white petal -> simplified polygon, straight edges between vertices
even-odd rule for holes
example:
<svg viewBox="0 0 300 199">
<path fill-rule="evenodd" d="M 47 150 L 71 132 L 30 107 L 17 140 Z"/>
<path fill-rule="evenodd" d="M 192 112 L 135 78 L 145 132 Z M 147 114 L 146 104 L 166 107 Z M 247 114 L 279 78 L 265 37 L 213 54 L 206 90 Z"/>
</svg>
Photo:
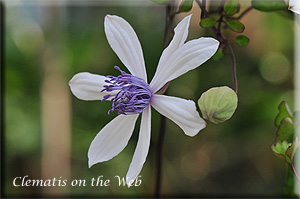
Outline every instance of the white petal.
<svg viewBox="0 0 300 199">
<path fill-rule="evenodd" d="M 181 127 L 185 134 L 189 136 L 193 136 L 195 135 L 201 130 L 206 127 L 206 123 L 199 115 L 199 114 L 196 109 L 195 103 L 191 100 L 187 100 L 180 98 L 167 96 L 165 95 L 158 95 L 154 94 L 151 99 L 151 105 L 160 113 L 174 122 L 180 127 Z"/>
<path fill-rule="evenodd" d="M 163 52 L 160 58 L 157 68 L 156 73 L 160 73 L 160 72 L 168 59 L 177 49 L 183 45 L 188 35 L 188 30 L 190 22 L 191 16 L 193 15 L 188 15 L 190 16 L 186 16 L 175 28 L 174 31 L 175 33 L 173 38 L 168 46 Z"/>
<path fill-rule="evenodd" d="M 164 64 L 159 72 L 156 72 L 150 84 L 151 89 L 154 93 L 157 91 L 168 82 L 195 68 L 199 66 L 209 59 L 215 53 L 218 48 L 219 42 L 212 38 L 207 38 L 203 37 L 201 38 L 189 41 L 175 51 Z"/>
<path fill-rule="evenodd" d="M 107 95 L 108 94 L 112 94 L 112 92 L 106 93 L 108 92 L 100 92 L 104 89 L 105 81 L 107 78 L 104 76 L 93 74 L 87 72 L 83 72 L 75 75 L 73 77 L 69 82 L 69 85 L 72 92 L 76 97 L 82 100 L 102 100 L 103 96 Z"/>
<path fill-rule="evenodd" d="M 290 0 L 289 3 L 289 9 L 294 12 L 300 15 L 300 0 Z"/>
<path fill-rule="evenodd" d="M 96 136 L 92 142 L 89 149 L 88 153 L 89 163 L 89 167 L 97 163 L 109 160 L 119 154 L 126 146 L 133 132 L 136 121 L 138 117 L 138 113 L 134 115 L 119 115 L 105 126 Z"/>
<path fill-rule="evenodd" d="M 147 82 L 146 72 L 142 50 L 141 45 L 136 34 L 134 30 L 128 22 L 122 18 L 117 16 L 111 15 L 106 15 L 105 20 L 105 31 L 107 39 L 111 47 L 125 66 L 127 67 L 131 74 L 139 77 L 143 79 Z"/>
<path fill-rule="evenodd" d="M 126 180 L 129 187 L 130 186 L 130 182 L 132 182 L 136 179 L 140 172 L 146 159 L 148 152 L 150 144 L 150 140 L 151 120 L 151 108 L 150 106 L 144 110 L 142 114 L 141 124 L 137 146 L 135 150 L 133 158 L 126 176 Z"/>
</svg>

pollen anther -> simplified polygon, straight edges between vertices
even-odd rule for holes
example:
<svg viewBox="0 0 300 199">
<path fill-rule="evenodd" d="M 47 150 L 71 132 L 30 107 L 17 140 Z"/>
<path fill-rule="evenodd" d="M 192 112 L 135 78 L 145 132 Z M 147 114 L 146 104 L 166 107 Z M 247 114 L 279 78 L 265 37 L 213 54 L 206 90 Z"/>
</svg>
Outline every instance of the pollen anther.
<svg viewBox="0 0 300 199">
<path fill-rule="evenodd" d="M 118 77 L 110 76 L 106 76 L 110 79 L 105 81 L 107 84 L 101 92 L 107 92 L 118 91 L 114 94 L 105 95 L 102 101 L 109 99 L 112 103 L 112 109 L 108 110 L 108 114 L 116 109 L 118 112 L 118 114 L 123 114 L 127 115 L 132 114 L 138 114 L 142 112 L 146 108 L 149 106 L 151 98 L 151 91 L 150 87 L 143 79 L 133 75 L 127 73 L 121 70 L 118 66 L 113 67 L 122 73 Z"/>
</svg>

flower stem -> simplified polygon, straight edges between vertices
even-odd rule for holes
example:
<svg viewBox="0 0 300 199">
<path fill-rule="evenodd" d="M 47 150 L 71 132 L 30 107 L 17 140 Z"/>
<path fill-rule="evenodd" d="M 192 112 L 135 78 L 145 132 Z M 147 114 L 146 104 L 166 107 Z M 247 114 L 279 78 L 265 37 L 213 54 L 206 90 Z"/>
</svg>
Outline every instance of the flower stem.
<svg viewBox="0 0 300 199">
<path fill-rule="evenodd" d="M 232 71 L 233 85 L 233 89 L 237 94 L 238 90 L 237 83 L 236 66 L 236 60 L 235 55 L 232 49 L 232 48 L 227 40 L 225 42 L 226 47 L 229 51 L 231 57 L 232 65 Z"/>
<path fill-rule="evenodd" d="M 300 181 L 300 179 L 294 167 L 292 161 L 289 165 L 292 170 L 292 171 L 294 174 L 294 175 L 298 181 L 299 183 Z"/>
<path fill-rule="evenodd" d="M 236 67 L 236 60 L 234 52 L 229 42 L 223 35 L 221 29 L 221 25 L 223 21 L 223 17 L 225 17 L 222 15 L 219 20 L 218 27 L 213 27 L 213 31 L 214 31 L 217 37 L 219 37 L 221 44 L 223 43 L 226 47 L 228 50 L 230 54 L 232 65 L 232 73 L 233 85 L 233 89 L 237 94 L 238 90 L 237 82 Z"/>
<path fill-rule="evenodd" d="M 245 11 L 240 14 L 241 15 L 236 18 L 238 21 L 240 19 L 253 9 L 253 8 L 251 5 L 250 7 L 245 10 Z"/>
<path fill-rule="evenodd" d="M 220 8 L 217 10 L 220 16 L 220 17 L 217 22 L 219 23 L 216 26 L 212 27 L 212 29 L 217 38 L 220 40 L 221 46 L 223 43 L 228 50 L 230 54 L 232 65 L 232 73 L 233 85 L 233 89 L 237 94 L 238 90 L 237 80 L 236 69 L 236 58 L 233 50 L 227 38 L 226 39 L 222 33 L 222 23 L 224 23 L 226 22 L 222 19 L 227 16 L 223 13 L 224 5 L 226 1 L 224 0 L 223 0 L 220 5 Z M 211 13 L 206 10 L 205 5 L 205 0 L 202 1 L 202 5 L 201 2 L 198 0 L 196 0 L 197 3 L 201 10 L 201 20 L 204 16 L 208 18 Z M 248 13 L 253 9 L 251 5 L 249 8 L 248 8 L 237 17 L 236 19 L 240 19 Z"/>
<path fill-rule="evenodd" d="M 163 147 L 165 135 L 166 125 L 166 119 L 163 115 L 162 117 L 161 115 L 159 132 L 158 136 L 156 160 L 156 171 L 155 198 L 160 198 L 161 196 L 162 179 L 163 159 Z M 172 26 L 174 19 L 175 16 L 173 12 L 174 8 L 174 2 L 170 1 L 168 5 L 166 7 L 166 24 L 165 29 L 164 48 L 165 48 L 169 45 L 173 31 Z M 166 95 L 167 91 L 167 88 L 169 84 L 169 82 L 164 86 L 165 90 L 163 91 Z"/>
<path fill-rule="evenodd" d="M 163 116 L 161 116 L 159 133 L 158 140 L 157 158 L 156 173 L 156 177 L 155 194 L 155 198 L 160 198 L 161 194 L 162 175 L 163 159 L 163 146 L 165 134 L 166 124 L 166 118 Z"/>
<path fill-rule="evenodd" d="M 204 17 L 208 16 L 208 12 L 206 10 L 206 0 L 202 0 L 202 4 L 200 1 L 201 0 L 196 0 L 196 2 L 201 9 L 202 10 L 201 15 L 201 19 L 206 18 Z"/>
</svg>

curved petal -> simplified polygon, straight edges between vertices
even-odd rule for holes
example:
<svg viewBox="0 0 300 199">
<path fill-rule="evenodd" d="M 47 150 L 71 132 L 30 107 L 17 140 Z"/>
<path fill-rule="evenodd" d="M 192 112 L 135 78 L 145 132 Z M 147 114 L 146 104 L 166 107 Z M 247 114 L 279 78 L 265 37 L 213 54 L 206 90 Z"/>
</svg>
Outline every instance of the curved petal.
<svg viewBox="0 0 300 199">
<path fill-rule="evenodd" d="M 88 153 L 89 163 L 89 167 L 97 163 L 109 160 L 119 154 L 126 146 L 133 132 L 136 121 L 138 117 L 138 113 L 134 115 L 120 115 L 115 118 L 104 127 L 96 136 L 92 142 L 89 149 Z"/>
<path fill-rule="evenodd" d="M 105 31 L 107 39 L 111 47 L 125 66 L 127 67 L 131 74 L 139 77 L 143 79 L 147 82 L 147 78 L 142 49 L 140 43 L 136 34 L 134 30 L 128 22 L 122 18 L 117 16 L 111 15 L 106 15 L 104 25 L 105 23 Z"/>
<path fill-rule="evenodd" d="M 300 1 L 298 0 L 290 0 L 289 3 L 289 9 L 295 13 L 299 14 L 300 16 Z"/>
<path fill-rule="evenodd" d="M 139 136 L 137 146 L 134 153 L 129 169 L 126 176 L 126 181 L 129 188 L 131 186 L 131 182 L 136 179 L 140 172 L 147 157 L 150 144 L 150 140 L 151 120 L 151 108 L 150 106 L 144 110 L 142 114 L 141 124 Z"/>
<path fill-rule="evenodd" d="M 100 92 L 104 89 L 105 81 L 107 78 L 104 76 L 93 74 L 86 72 L 75 74 L 69 82 L 69 85 L 72 92 L 78 99 L 85 100 L 102 100 L 103 97 L 108 94 L 112 94 L 112 92 L 106 93 L 108 92 Z"/>
<path fill-rule="evenodd" d="M 209 59 L 215 53 L 218 48 L 219 42 L 212 38 L 207 38 L 203 37 L 201 38 L 189 41 L 175 51 L 169 58 L 161 68 L 161 70 L 156 72 L 149 86 L 152 88 L 153 94 L 157 91 L 162 87 L 168 82 L 195 68 L 199 66 Z"/>
<path fill-rule="evenodd" d="M 186 16 L 175 28 L 174 31 L 175 33 L 173 38 L 167 48 L 165 48 L 160 58 L 157 68 L 156 73 L 160 73 L 160 72 L 168 59 L 178 48 L 182 46 L 187 38 L 188 34 L 188 30 L 190 22 L 191 16 L 193 15 L 188 15 L 190 16 Z"/>
<path fill-rule="evenodd" d="M 160 113 L 174 122 L 180 127 L 181 127 L 185 134 L 189 136 L 194 136 L 201 130 L 206 127 L 206 123 L 199 115 L 199 114 L 196 109 L 195 103 L 191 100 L 187 100 L 180 98 L 167 96 L 165 95 L 158 95 L 154 94 L 151 99 L 151 105 Z"/>
</svg>

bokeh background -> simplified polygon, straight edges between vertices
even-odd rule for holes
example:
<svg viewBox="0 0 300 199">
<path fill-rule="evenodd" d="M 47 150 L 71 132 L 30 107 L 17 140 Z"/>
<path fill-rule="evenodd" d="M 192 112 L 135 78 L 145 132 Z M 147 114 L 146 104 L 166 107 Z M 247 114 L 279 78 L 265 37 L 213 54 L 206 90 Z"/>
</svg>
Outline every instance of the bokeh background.
<svg viewBox="0 0 300 199">
<path fill-rule="evenodd" d="M 138 132 L 138 123 L 127 147 L 118 156 L 107 162 L 98 164 L 89 169 L 87 154 L 90 143 L 103 126 L 115 117 L 116 113 L 106 115 L 111 106 L 110 102 L 90 101 L 82 101 L 73 96 L 67 84 L 74 74 L 85 71 L 105 75 L 119 75 L 113 66 L 120 66 L 122 70 L 126 69 L 111 49 L 105 37 L 103 25 L 105 14 L 115 14 L 126 19 L 136 31 L 142 45 L 149 79 L 153 77 L 158 61 L 163 49 L 165 20 L 165 7 L 146 0 L 135 1 L 4 1 L 4 59 L 4 128 L 2 144 L 3 154 L 2 161 L 3 173 L 2 178 L 3 194 L 7 197 L 38 197 L 42 196 L 77 197 L 151 197 L 154 191 L 156 151 L 160 116 L 153 108 L 152 121 L 151 144 L 148 157 L 141 173 L 142 184 L 138 187 L 119 186 L 114 176 L 125 177 L 137 142 Z M 279 103 L 285 99 L 293 111 L 294 83 L 293 79 L 294 21 L 274 12 L 265 13 L 253 10 L 242 19 L 246 28 L 244 34 L 252 40 L 247 47 L 232 46 L 237 58 L 237 72 L 239 88 L 239 104 L 235 114 L 229 121 L 216 125 L 208 122 L 208 126 L 193 138 L 186 136 L 178 126 L 168 119 L 164 147 L 163 186 L 162 191 L 165 196 L 234 197 L 244 196 L 265 197 L 283 197 L 287 170 L 285 163 L 274 155 L 270 148 L 274 141 L 275 133 L 274 121 Z M 202 93 L 212 87 L 226 85 L 232 87 L 230 55 L 226 54 L 223 58 L 217 61 L 210 60 L 198 68 L 174 80 L 169 87 L 168 95 L 180 97 L 197 101 Z M 67 186 L 35 187 L 13 187 L 14 177 L 26 176 L 30 179 L 68 179 Z M 204 36 L 212 36 L 212 32 L 199 26 L 200 11 L 196 4 L 190 12 L 178 15 L 175 19 L 176 24 L 187 14 L 193 13 L 188 40 Z M 90 178 L 101 176 L 112 181 L 110 187 L 90 187 Z M 87 186 L 69 186 L 72 179 L 86 179 Z M 251 3 L 244 0 L 241 9 L 246 9 Z M 233 38 L 237 35 L 227 35 Z"/>
</svg>

